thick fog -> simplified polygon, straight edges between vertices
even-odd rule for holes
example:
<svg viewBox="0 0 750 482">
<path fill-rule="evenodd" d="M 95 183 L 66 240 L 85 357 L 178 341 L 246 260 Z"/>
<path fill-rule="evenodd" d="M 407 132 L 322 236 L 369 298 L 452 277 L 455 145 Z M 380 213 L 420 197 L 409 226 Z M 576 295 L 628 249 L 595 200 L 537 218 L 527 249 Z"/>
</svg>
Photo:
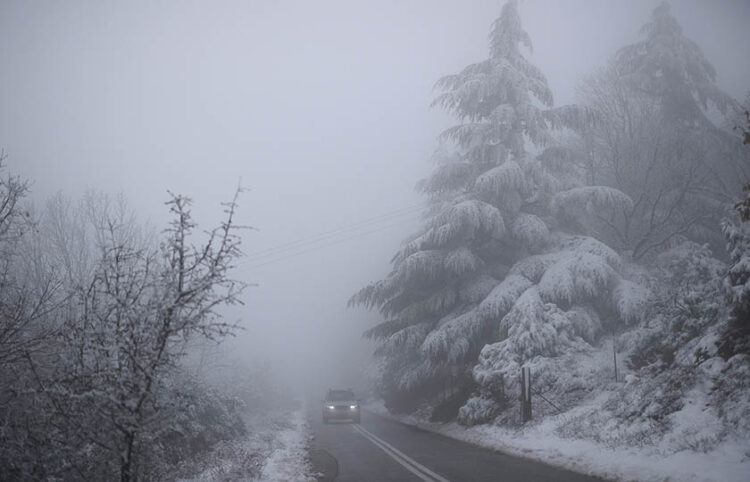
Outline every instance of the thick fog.
<svg viewBox="0 0 750 482">
<path fill-rule="evenodd" d="M 258 229 L 244 232 L 242 248 L 247 257 L 239 262 L 235 276 L 256 285 L 243 293 L 244 306 L 232 308 L 225 315 L 241 320 L 245 330 L 220 349 L 249 366 L 264 362 L 287 386 L 308 383 L 316 390 L 332 385 L 359 386 L 371 349 L 360 334 L 379 319 L 379 314 L 345 306 L 349 297 L 364 285 L 387 275 L 390 257 L 420 222 L 418 206 L 425 201 L 413 188 L 431 169 L 437 134 L 452 122 L 440 109 L 429 108 L 436 79 L 486 57 L 487 31 L 503 4 L 497 0 L 459 1 L 247 1 L 99 2 L 5 1 L 0 4 L 0 145 L 6 152 L 9 171 L 32 181 L 31 199 L 38 207 L 59 190 L 76 199 L 87 189 L 124 193 L 140 218 L 160 230 L 168 219 L 167 190 L 193 197 L 196 220 L 203 226 L 215 225 L 221 214 L 220 202 L 229 200 L 238 184 L 248 189 L 239 199 L 239 223 Z M 621 46 L 634 40 L 657 1 L 525 0 L 518 8 L 535 47 L 530 57 L 546 74 L 557 105 L 574 102 L 576 85 Z M 672 1 L 673 14 L 718 70 L 717 85 L 736 98 L 743 99 L 749 86 L 750 3 L 742 0 L 706 1 Z M 319 242 L 309 238 L 363 222 L 352 229 L 334 232 Z"/>
</svg>

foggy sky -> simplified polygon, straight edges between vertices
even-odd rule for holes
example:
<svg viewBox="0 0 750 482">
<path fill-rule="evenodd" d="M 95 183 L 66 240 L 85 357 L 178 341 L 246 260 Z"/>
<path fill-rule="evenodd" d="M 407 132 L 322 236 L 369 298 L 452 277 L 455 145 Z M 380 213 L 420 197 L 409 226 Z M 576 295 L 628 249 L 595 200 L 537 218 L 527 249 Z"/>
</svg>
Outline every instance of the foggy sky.
<svg viewBox="0 0 750 482">
<path fill-rule="evenodd" d="M 453 121 L 442 112 L 429 108 L 436 79 L 487 57 L 487 33 L 503 2 L 496 0 L 462 1 L 169 1 L 1 1 L 0 8 L 0 148 L 5 148 L 9 170 L 33 181 L 32 198 L 38 204 L 59 189 L 75 197 L 88 188 L 125 193 L 140 216 L 157 227 L 165 224 L 166 189 L 194 197 L 196 218 L 205 228 L 218 220 L 219 202 L 228 200 L 239 180 L 251 190 L 241 197 L 240 222 L 260 229 L 244 236 L 244 251 L 249 254 L 421 202 L 413 184 L 429 173 L 436 135 Z M 242 261 L 237 275 L 260 286 L 247 290 L 245 306 L 228 314 L 243 319 L 247 329 L 232 345 L 248 360 L 270 360 L 277 373 L 291 374 L 302 364 L 327 374 L 331 383 L 350 384 L 364 358 L 359 335 L 378 315 L 344 307 L 350 294 L 388 272 L 390 256 L 419 223 L 413 215 L 396 225 L 368 236 L 261 267 Z M 520 5 L 522 20 L 534 43 L 533 61 L 546 74 L 558 105 L 575 101 L 575 85 L 625 43 L 635 42 L 657 1 L 525 0 Z M 671 1 L 675 17 L 717 69 L 719 86 L 739 100 L 750 88 L 750 1 Z"/>
</svg>

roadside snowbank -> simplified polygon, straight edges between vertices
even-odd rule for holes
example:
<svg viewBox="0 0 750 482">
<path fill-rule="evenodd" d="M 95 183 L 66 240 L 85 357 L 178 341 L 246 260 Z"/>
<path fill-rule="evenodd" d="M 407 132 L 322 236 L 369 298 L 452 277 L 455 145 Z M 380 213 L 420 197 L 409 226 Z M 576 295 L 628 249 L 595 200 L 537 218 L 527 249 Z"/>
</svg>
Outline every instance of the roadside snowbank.
<svg viewBox="0 0 750 482">
<path fill-rule="evenodd" d="M 311 473 L 307 458 L 307 444 L 310 428 L 306 420 L 303 409 L 298 409 L 291 415 L 290 426 L 277 434 L 273 444 L 273 449 L 263 468 L 260 480 L 271 482 L 289 482 L 310 480 L 314 481 L 314 478 L 309 478 L 305 475 Z"/>
<path fill-rule="evenodd" d="M 481 425 L 466 427 L 453 423 L 431 423 L 412 416 L 399 416 L 390 414 L 380 401 L 366 405 L 369 410 L 392 419 L 453 438 L 521 457 L 532 459 L 578 472 L 615 480 L 666 481 L 703 481 L 746 482 L 750 473 L 750 445 L 746 442 L 724 443 L 707 453 L 685 450 L 670 454 L 661 454 L 655 449 L 640 448 L 636 449 L 610 448 L 589 440 L 563 438 L 555 434 L 555 428 L 566 417 L 572 416 L 570 412 L 554 417 L 546 417 L 543 421 L 520 430 L 511 430 L 491 425 Z"/>
<path fill-rule="evenodd" d="M 295 482 L 316 480 L 307 476 L 311 472 L 307 458 L 306 445 L 310 430 L 305 418 L 304 406 L 293 409 L 281 409 L 270 412 L 249 413 L 245 417 L 248 433 L 246 437 L 219 444 L 215 450 L 198 460 L 193 460 L 178 468 L 176 479 L 182 482 L 203 482 L 249 480 L 260 480 L 266 482 Z M 178 474 L 199 474 L 186 476 Z"/>
</svg>

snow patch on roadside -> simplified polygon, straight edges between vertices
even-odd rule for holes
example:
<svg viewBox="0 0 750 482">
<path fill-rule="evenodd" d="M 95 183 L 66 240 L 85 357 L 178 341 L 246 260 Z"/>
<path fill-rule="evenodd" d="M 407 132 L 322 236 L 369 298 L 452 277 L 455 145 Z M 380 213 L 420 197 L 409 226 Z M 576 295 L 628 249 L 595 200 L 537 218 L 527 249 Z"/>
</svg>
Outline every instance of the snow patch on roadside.
<svg viewBox="0 0 750 482">
<path fill-rule="evenodd" d="M 176 469 L 176 480 L 183 482 L 245 481 L 258 480 L 265 482 L 288 482 L 315 481 L 306 474 L 312 473 L 307 458 L 306 442 L 309 436 L 310 430 L 306 420 L 304 407 L 246 413 L 244 418 L 248 434 L 240 439 L 222 442 L 210 453 L 184 463 Z"/>
<path fill-rule="evenodd" d="M 298 409 L 292 415 L 290 426 L 277 434 L 273 449 L 264 466 L 260 479 L 264 481 L 273 482 L 314 481 L 314 478 L 309 478 L 306 474 L 312 473 L 307 458 L 307 449 L 306 444 L 309 436 L 310 430 L 302 409 Z"/>
<path fill-rule="evenodd" d="M 573 411 L 554 417 L 548 417 L 539 423 L 520 430 L 513 430 L 491 425 L 479 425 L 472 427 L 465 427 L 455 423 L 446 424 L 427 422 L 416 417 L 390 414 L 381 401 L 368 404 L 365 408 L 371 411 L 398 421 L 466 442 L 586 474 L 617 480 L 664 481 L 703 481 L 746 482 L 750 473 L 750 447 L 747 441 L 739 441 L 722 443 L 709 453 L 701 453 L 691 450 L 684 450 L 666 455 L 658 449 L 634 448 L 610 448 L 589 440 L 563 438 L 555 434 L 555 429 L 563 417 L 570 416 Z M 694 416 L 696 403 L 679 416 Z"/>
</svg>

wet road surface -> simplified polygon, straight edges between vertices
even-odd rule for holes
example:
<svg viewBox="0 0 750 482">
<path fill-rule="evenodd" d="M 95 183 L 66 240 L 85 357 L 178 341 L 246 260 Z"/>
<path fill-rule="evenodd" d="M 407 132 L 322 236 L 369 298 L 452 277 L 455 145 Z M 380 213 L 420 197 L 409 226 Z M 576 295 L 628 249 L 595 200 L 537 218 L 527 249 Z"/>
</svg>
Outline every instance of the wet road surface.
<svg viewBox="0 0 750 482">
<path fill-rule="evenodd" d="M 368 411 L 363 411 L 360 425 L 347 422 L 333 422 L 323 425 L 320 413 L 313 408 L 309 414 L 314 436 L 311 449 L 313 462 L 317 469 L 326 475 L 319 480 L 342 482 L 395 481 L 457 482 L 462 481 L 511 482 L 516 481 L 590 482 L 602 480 L 479 447 L 399 423 Z"/>
</svg>

